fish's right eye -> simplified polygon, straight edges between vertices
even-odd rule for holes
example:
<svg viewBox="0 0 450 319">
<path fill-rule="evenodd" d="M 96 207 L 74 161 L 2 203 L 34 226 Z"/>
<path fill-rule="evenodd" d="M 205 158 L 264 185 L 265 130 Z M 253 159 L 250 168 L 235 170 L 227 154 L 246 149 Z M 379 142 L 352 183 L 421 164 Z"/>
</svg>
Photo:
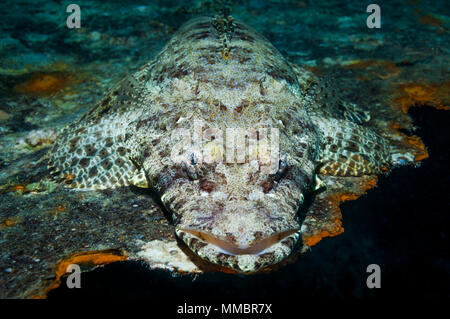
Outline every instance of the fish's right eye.
<svg viewBox="0 0 450 319">
<path fill-rule="evenodd" d="M 186 161 L 183 162 L 183 166 L 188 176 L 192 179 L 198 179 L 200 175 L 200 169 L 199 160 L 198 156 L 194 153 L 190 153 L 187 158 Z"/>
</svg>

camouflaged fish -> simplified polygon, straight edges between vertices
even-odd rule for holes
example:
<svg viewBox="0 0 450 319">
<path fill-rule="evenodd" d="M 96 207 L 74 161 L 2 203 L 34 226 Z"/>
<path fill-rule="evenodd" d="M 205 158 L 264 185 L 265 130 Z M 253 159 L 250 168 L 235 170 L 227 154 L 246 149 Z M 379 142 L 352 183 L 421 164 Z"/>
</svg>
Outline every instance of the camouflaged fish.
<svg viewBox="0 0 450 319">
<path fill-rule="evenodd" d="M 189 21 L 177 31 L 155 59 L 121 82 L 82 118 L 62 131 L 49 155 L 49 163 L 54 172 L 70 181 L 70 187 L 85 189 L 104 189 L 132 185 L 154 189 L 168 212 L 172 214 L 177 236 L 198 256 L 213 263 L 246 273 L 279 263 L 301 246 L 308 247 L 309 239 L 341 231 L 339 211 L 332 196 L 344 193 L 361 194 L 374 176 L 388 171 L 396 164 L 413 163 L 415 155 L 411 149 L 405 149 L 377 119 L 375 114 L 352 103 L 343 101 L 329 79 L 319 79 L 305 68 L 289 63 L 269 41 L 250 27 L 229 17 L 201 17 Z M 260 145 L 253 149 L 254 154 L 246 153 L 243 161 L 229 162 L 225 160 L 223 139 L 229 128 L 254 128 L 258 133 L 245 135 L 246 141 L 238 147 L 248 147 L 252 140 L 279 143 L 275 171 L 264 170 L 259 160 L 268 148 Z M 181 160 L 174 160 L 174 132 L 181 129 L 193 132 L 196 120 L 202 124 L 201 135 L 179 153 Z M 263 137 L 265 130 L 278 130 L 278 140 L 268 133 Z M 202 156 L 206 149 L 215 162 L 205 160 Z M 314 200 L 306 206 L 305 198 L 315 192 Z M 303 208 L 307 214 L 302 218 L 298 214 Z"/>
</svg>

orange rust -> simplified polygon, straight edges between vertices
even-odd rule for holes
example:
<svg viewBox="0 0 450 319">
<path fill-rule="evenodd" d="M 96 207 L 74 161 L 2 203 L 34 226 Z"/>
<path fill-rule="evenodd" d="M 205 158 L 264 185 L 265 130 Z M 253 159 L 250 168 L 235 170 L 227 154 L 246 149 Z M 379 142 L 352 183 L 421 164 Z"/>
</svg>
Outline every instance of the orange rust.
<svg viewBox="0 0 450 319">
<path fill-rule="evenodd" d="M 400 125 L 398 123 L 394 122 L 391 124 L 391 126 L 394 130 L 398 130 L 400 127 Z"/>
<path fill-rule="evenodd" d="M 338 235 L 344 232 L 344 228 L 342 226 L 342 216 L 340 210 L 339 203 L 347 201 L 355 200 L 365 193 L 369 189 L 375 187 L 377 183 L 377 178 L 375 177 L 363 183 L 359 189 L 360 192 L 358 194 L 346 192 L 339 193 L 328 196 L 328 201 L 332 203 L 333 208 L 338 212 L 338 217 L 329 223 L 327 223 L 328 229 L 321 230 L 320 232 L 315 234 L 311 236 L 303 236 L 303 243 L 310 247 L 315 245 L 321 240 L 326 237 L 333 237 Z"/>
<path fill-rule="evenodd" d="M 59 212 L 64 212 L 66 209 L 66 207 L 62 205 L 60 205 L 56 207 L 56 210 Z"/>
<path fill-rule="evenodd" d="M 442 21 L 441 19 L 436 17 L 431 14 L 426 14 L 419 19 L 419 22 L 422 24 L 426 24 L 437 27 L 441 27 L 443 22 Z"/>
<path fill-rule="evenodd" d="M 377 184 L 377 178 L 375 177 L 367 181 L 366 182 L 362 187 L 362 191 L 365 192 L 370 189 L 376 186 Z"/>
<path fill-rule="evenodd" d="M 116 251 L 112 250 L 106 250 L 104 251 L 92 251 L 75 253 L 68 257 L 59 261 L 56 265 L 54 269 L 55 274 L 56 278 L 52 284 L 46 289 L 44 295 L 37 295 L 32 298 L 35 299 L 41 299 L 46 298 L 47 293 L 51 290 L 56 288 L 60 286 L 61 282 L 61 277 L 67 273 L 67 267 L 73 264 L 90 266 L 92 267 L 109 264 L 110 263 L 127 260 L 128 256 L 121 252 Z"/>
<path fill-rule="evenodd" d="M 21 184 L 20 185 L 16 185 L 12 187 L 12 191 L 24 192 L 25 186 Z"/>
<path fill-rule="evenodd" d="M 366 76 L 361 75 L 357 77 L 358 81 L 362 82 L 367 81 L 371 80 L 370 79 L 370 78 Z"/>
<path fill-rule="evenodd" d="M 25 188 L 26 184 L 19 184 L 17 185 L 10 185 L 7 187 L 5 189 L 6 192 L 16 192 L 20 194 L 24 194 L 30 192 Z"/>
<path fill-rule="evenodd" d="M 397 88 L 394 94 L 395 98 L 392 100 L 391 104 L 400 108 L 403 113 L 408 113 L 409 108 L 413 106 L 423 106 L 428 105 L 438 109 L 449 110 L 448 101 L 450 89 L 450 81 L 438 84 L 426 84 L 414 83 L 400 84 Z"/>
<path fill-rule="evenodd" d="M 359 196 L 355 194 L 341 194 L 339 198 L 339 201 L 342 202 L 354 200 L 356 200 Z"/>
<path fill-rule="evenodd" d="M 425 150 L 425 147 L 423 143 L 420 139 L 419 137 L 415 136 L 410 136 L 412 137 L 407 137 L 407 142 L 415 147 L 420 149 Z"/>
<path fill-rule="evenodd" d="M 316 66 L 312 66 L 306 65 L 308 66 L 304 66 L 305 69 L 313 73 L 318 75 L 323 74 L 323 70 L 320 68 Z"/>
<path fill-rule="evenodd" d="M 424 144 L 421 139 L 417 136 L 408 136 L 405 134 L 399 131 L 400 125 L 399 125 L 395 122 L 391 124 L 391 128 L 396 131 L 395 132 L 395 136 L 396 135 L 398 139 L 400 139 L 403 144 L 411 145 L 414 149 L 414 158 L 415 162 L 418 162 L 429 157 L 428 151 L 427 150 Z M 386 168 L 382 167 L 382 170 L 386 170 L 389 168 Z"/>
<path fill-rule="evenodd" d="M 350 200 L 354 200 L 358 198 L 362 195 L 368 190 L 376 186 L 377 182 L 377 178 L 375 177 L 365 182 L 360 188 L 360 194 L 348 193 L 345 192 L 336 194 L 332 196 L 330 196 L 330 200 L 333 201 L 333 199 L 336 203 L 336 205 L 338 205 L 342 202 L 344 202 Z"/>
<path fill-rule="evenodd" d="M 73 80 L 73 76 L 67 73 L 63 72 L 53 72 L 43 73 L 39 72 L 34 74 L 26 81 L 15 86 L 13 90 L 20 93 L 43 96 L 50 96 L 55 94 L 65 87 Z"/>
<path fill-rule="evenodd" d="M 323 230 L 319 233 L 312 236 L 304 236 L 303 239 L 304 244 L 305 244 L 310 247 L 315 245 L 324 238 L 327 237 L 333 237 L 338 235 L 344 232 L 344 228 L 342 227 L 342 223 L 340 219 L 335 219 L 333 222 L 334 226 L 332 226 L 332 228 L 328 230 Z"/>
<path fill-rule="evenodd" d="M 179 275 L 187 275 L 190 274 L 186 271 L 184 271 L 179 269 L 175 269 L 174 268 L 173 273 L 175 273 Z"/>
<path fill-rule="evenodd" d="M 415 147 L 417 151 L 417 153 L 414 159 L 416 162 L 420 161 L 429 157 L 429 156 L 424 144 L 419 137 L 415 136 L 411 136 L 411 137 L 406 136 L 404 139 L 405 142 Z"/>
<path fill-rule="evenodd" d="M 2 221 L 1 221 L 0 225 L 4 227 L 8 227 L 13 226 L 16 224 L 16 221 L 12 220 L 14 219 L 7 218 Z"/>
<path fill-rule="evenodd" d="M 75 175 L 69 172 L 70 173 L 66 173 L 64 177 L 65 181 L 70 181 L 74 179 L 75 177 Z"/>
<path fill-rule="evenodd" d="M 354 69 L 363 69 L 373 65 L 376 64 L 376 60 L 356 60 L 347 65 L 347 68 Z"/>
<path fill-rule="evenodd" d="M 221 272 L 229 274 L 237 274 L 237 272 L 229 268 L 225 267 L 220 267 L 219 270 L 219 272 Z"/>
<path fill-rule="evenodd" d="M 391 128 L 395 130 L 397 135 L 401 138 L 401 141 L 405 144 L 407 144 L 413 146 L 415 152 L 414 157 L 415 162 L 418 162 L 423 160 L 429 157 L 428 151 L 427 150 L 424 144 L 421 139 L 417 136 L 408 136 L 404 134 L 397 130 L 401 127 L 400 126 L 399 124 L 395 122 L 391 124 Z M 388 170 L 387 166 L 386 168 L 382 167 L 383 172 Z"/>
<path fill-rule="evenodd" d="M 426 152 L 416 155 L 415 156 L 414 160 L 417 162 L 419 162 L 429 157 L 429 155 L 427 151 L 424 151 Z"/>
<path fill-rule="evenodd" d="M 399 75 L 401 71 L 395 64 L 394 62 L 386 60 L 379 60 L 372 59 L 368 60 L 356 60 L 345 66 L 350 69 L 368 69 L 372 70 L 375 75 L 383 79 L 385 79 Z M 369 80 L 370 78 L 363 76 L 359 76 L 359 80 L 363 81 L 365 80 Z"/>
</svg>

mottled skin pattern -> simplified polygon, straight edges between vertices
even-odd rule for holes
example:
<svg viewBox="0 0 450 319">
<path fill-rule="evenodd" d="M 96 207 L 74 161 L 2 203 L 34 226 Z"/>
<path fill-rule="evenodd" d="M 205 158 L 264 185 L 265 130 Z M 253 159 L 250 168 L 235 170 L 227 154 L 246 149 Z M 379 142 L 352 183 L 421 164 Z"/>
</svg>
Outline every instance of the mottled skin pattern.
<svg viewBox="0 0 450 319">
<path fill-rule="evenodd" d="M 303 68 L 288 63 L 264 37 L 242 23 L 231 19 L 202 17 L 190 21 L 181 27 L 154 60 L 124 80 L 87 114 L 62 132 L 50 155 L 50 164 L 72 187 L 103 189 L 132 184 L 156 189 L 164 205 L 173 215 L 177 236 L 202 258 L 240 272 L 252 272 L 281 261 L 291 253 L 302 233 L 306 233 L 318 214 L 327 220 L 327 204 L 319 201 L 313 204 L 302 228 L 297 214 L 307 192 L 313 190 L 318 182 L 317 173 L 322 177 L 348 178 L 349 183 L 357 178 L 378 173 L 393 163 L 387 139 L 374 128 L 363 124 L 371 118 L 354 105 L 341 102 L 328 80 L 321 81 Z M 259 162 L 247 160 L 243 163 L 205 163 L 198 155 L 204 148 L 217 149 L 217 140 L 208 135 L 208 129 L 238 128 L 278 128 L 279 132 L 279 165 L 277 173 L 264 171 Z M 194 120 L 201 120 L 205 134 L 203 142 L 194 141 L 186 151 L 181 163 L 172 161 L 171 154 L 174 145 L 171 135 L 178 128 L 193 129 Z M 325 180 L 331 191 L 333 184 Z"/>
</svg>

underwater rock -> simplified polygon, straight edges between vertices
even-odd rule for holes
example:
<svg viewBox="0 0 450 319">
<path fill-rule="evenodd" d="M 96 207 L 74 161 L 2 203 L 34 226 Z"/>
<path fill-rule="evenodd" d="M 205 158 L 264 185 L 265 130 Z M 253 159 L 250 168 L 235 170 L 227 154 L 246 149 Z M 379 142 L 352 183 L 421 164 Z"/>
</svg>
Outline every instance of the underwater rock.
<svg viewBox="0 0 450 319">
<path fill-rule="evenodd" d="M 163 214 L 148 195 L 134 193 L 128 189 L 122 189 L 112 194 L 108 192 L 69 192 L 60 187 L 49 193 L 45 192 L 21 195 L 11 192 L 1 194 L 0 211 L 0 271 L 5 273 L 0 276 L 0 298 L 28 298 L 45 295 L 46 291 L 57 286 L 65 272 L 62 262 L 78 263 L 86 270 L 96 266 L 111 262 L 128 259 L 143 259 L 139 254 L 142 250 L 142 240 L 134 239 L 141 235 L 145 239 L 174 240 L 172 227 L 168 225 Z M 137 208 L 132 206 L 138 204 Z"/>
<path fill-rule="evenodd" d="M 0 120 L 4 121 L 8 120 L 11 116 L 6 112 L 2 110 L 0 110 Z"/>
<path fill-rule="evenodd" d="M 148 263 L 150 268 L 165 269 L 177 273 L 189 273 L 193 274 L 202 272 L 189 258 L 179 247 L 176 241 L 168 241 L 154 240 L 144 244 L 141 248 L 142 249 L 137 255 Z"/>
</svg>

